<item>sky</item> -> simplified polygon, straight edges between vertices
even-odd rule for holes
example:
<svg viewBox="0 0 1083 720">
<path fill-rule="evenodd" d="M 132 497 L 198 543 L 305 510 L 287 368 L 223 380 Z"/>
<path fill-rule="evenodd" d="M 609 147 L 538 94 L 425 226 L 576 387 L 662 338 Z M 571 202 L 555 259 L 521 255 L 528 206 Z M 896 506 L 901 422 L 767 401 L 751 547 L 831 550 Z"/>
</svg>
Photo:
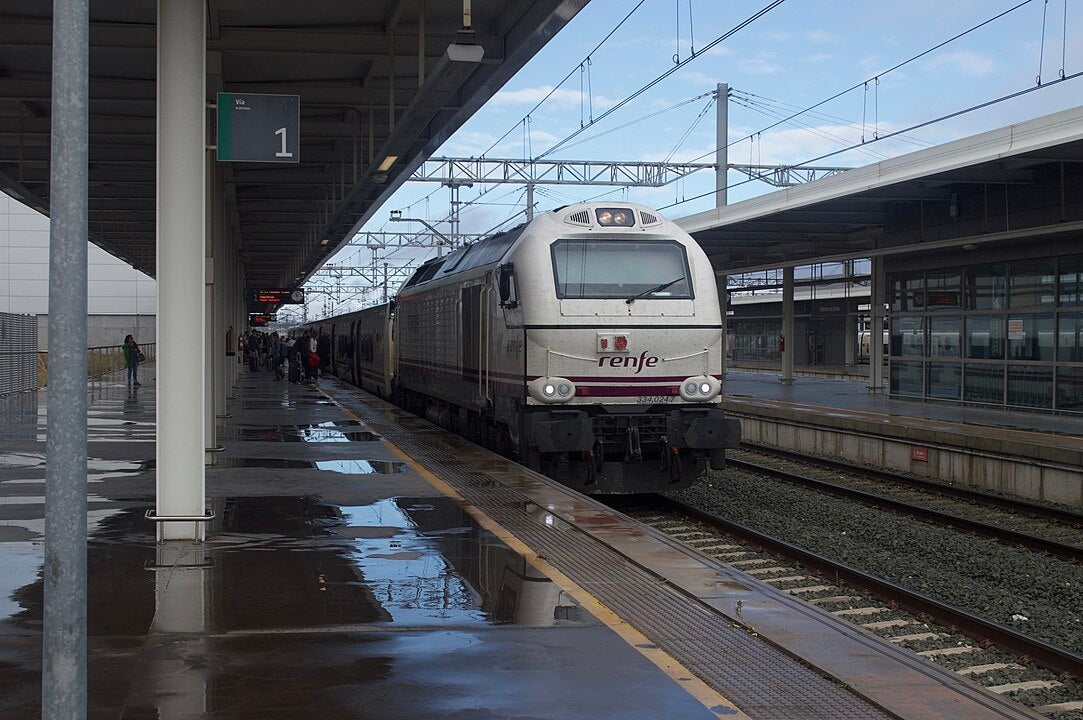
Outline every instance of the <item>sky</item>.
<svg viewBox="0 0 1083 720">
<path fill-rule="evenodd" d="M 769 0 L 592 0 L 437 152 L 436 156 L 584 160 L 714 162 L 716 109 L 711 94 L 719 83 L 729 83 L 729 163 L 798 164 L 855 167 L 1077 106 L 1083 98 L 1083 65 L 1083 2 L 1079 0 L 786 0 L 776 5 Z M 577 186 L 536 186 L 535 213 L 587 199 L 622 200 L 642 203 L 673 219 L 713 208 L 714 172 L 702 171 L 665 187 L 620 189 Z M 484 233 L 510 228 L 524 221 L 525 188 L 513 185 L 462 188 L 461 233 Z M 419 224 L 388 222 L 390 209 L 424 219 L 445 234 L 449 232 L 450 190 L 435 183 L 406 182 L 363 231 L 424 231 Z M 378 301 L 381 294 L 348 289 L 327 293 L 327 279 L 313 279 L 309 317 L 347 312 Z M 728 175 L 729 204 L 777 189 L 731 170 Z M 436 251 L 386 250 L 377 261 L 394 267 L 421 261 Z M 363 266 L 373 262 L 370 250 L 349 247 L 331 259 L 333 264 Z M 1026 90 L 1031 92 L 885 139 L 876 139 Z M 613 108 L 668 72 L 664 78 L 617 110 Z M 777 125 L 778 121 L 816 104 L 814 110 Z"/>
</svg>

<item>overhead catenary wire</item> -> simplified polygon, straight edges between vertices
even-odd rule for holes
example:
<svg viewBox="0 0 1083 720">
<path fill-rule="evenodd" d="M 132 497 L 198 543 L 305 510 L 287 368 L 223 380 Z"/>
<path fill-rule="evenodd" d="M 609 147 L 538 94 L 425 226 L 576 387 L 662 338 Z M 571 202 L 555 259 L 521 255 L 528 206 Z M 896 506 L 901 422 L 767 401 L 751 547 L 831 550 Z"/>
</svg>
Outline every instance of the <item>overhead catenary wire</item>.
<svg viewBox="0 0 1083 720">
<path fill-rule="evenodd" d="M 605 37 L 584 57 L 583 62 L 600 49 L 631 17 L 647 0 L 640 0 Z M 532 114 L 539 108 L 578 70 L 581 63 L 577 63 L 560 82 L 553 86 L 545 96 L 525 115 L 524 119 Z M 516 122 L 513 126 L 481 153 L 480 157 L 484 157 L 502 142 L 523 120 Z"/>
<path fill-rule="evenodd" d="M 1060 84 L 1083 76 L 1083 70 L 1042 85 L 1036 85 L 943 115 L 926 121 L 920 122 L 894 132 L 885 134 L 870 142 L 878 142 L 892 138 L 904 133 L 910 132 L 1003 102 L 1023 96 L 1036 91 L 1054 87 Z M 861 147 L 863 143 L 857 143 L 846 147 L 795 163 L 793 167 L 798 167 L 811 164 Z M 659 208 L 661 210 L 686 202 L 714 195 L 718 192 L 716 188 L 712 190 Z M 727 185 L 727 189 L 735 188 L 760 179 L 760 177 L 752 177 Z"/>
<path fill-rule="evenodd" d="M 773 0 L 773 1 L 713 40 L 698 53 L 674 65 L 623 99 L 583 127 L 567 136 L 536 157 L 535 160 L 543 159 L 555 152 L 588 128 L 604 119 L 623 107 L 689 63 L 765 15 L 787 0 Z"/>
<path fill-rule="evenodd" d="M 1036 0 L 1023 0 L 1015 5 L 923 51 L 884 70 L 807 107 L 754 132 L 728 143 L 729 147 L 749 139 L 755 135 L 772 129 L 798 116 L 815 109 L 852 91 L 862 87 L 868 82 L 893 72 L 953 42 L 1030 4 Z M 696 158 L 692 161 L 694 162 L 715 154 L 716 148 Z M 900 134 L 896 131 L 891 136 Z"/>
</svg>

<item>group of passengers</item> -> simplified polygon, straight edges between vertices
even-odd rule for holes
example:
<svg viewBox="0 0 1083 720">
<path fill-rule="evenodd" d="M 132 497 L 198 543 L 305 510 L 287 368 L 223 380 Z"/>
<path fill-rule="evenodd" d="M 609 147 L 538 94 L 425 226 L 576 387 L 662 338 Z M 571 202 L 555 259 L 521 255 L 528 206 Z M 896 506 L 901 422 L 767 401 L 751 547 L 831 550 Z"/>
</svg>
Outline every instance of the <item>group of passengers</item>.
<svg viewBox="0 0 1083 720">
<path fill-rule="evenodd" d="M 330 343 L 324 334 L 317 335 L 307 330 L 297 339 L 277 333 L 265 333 L 249 330 L 239 338 L 239 349 L 243 354 L 250 372 L 257 372 L 262 369 L 273 372 L 276 380 L 286 379 L 288 374 L 290 382 L 306 382 L 315 384 L 320 366 L 329 364 Z"/>
</svg>

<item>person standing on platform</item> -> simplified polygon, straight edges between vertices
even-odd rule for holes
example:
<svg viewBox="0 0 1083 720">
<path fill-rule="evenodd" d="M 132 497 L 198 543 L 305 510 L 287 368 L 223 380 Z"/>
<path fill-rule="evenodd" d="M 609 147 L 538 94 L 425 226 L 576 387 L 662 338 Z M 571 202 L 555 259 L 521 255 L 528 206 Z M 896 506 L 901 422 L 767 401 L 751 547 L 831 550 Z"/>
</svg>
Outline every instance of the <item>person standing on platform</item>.
<svg viewBox="0 0 1083 720">
<path fill-rule="evenodd" d="M 316 344 L 316 352 L 319 357 L 319 363 L 318 367 L 320 376 L 326 375 L 327 370 L 325 369 L 330 367 L 331 349 L 331 343 L 330 338 L 321 328 Z"/>
<path fill-rule="evenodd" d="M 127 368 L 127 382 L 129 386 L 137 387 L 141 385 L 137 376 L 139 362 L 143 359 L 143 354 L 138 345 L 134 339 L 133 335 L 130 334 L 125 337 L 123 345 L 123 351 L 126 370 Z"/>
<path fill-rule="evenodd" d="M 252 331 L 248 338 L 247 347 L 249 362 L 249 372 L 258 372 L 259 368 L 260 348 L 260 342 L 259 333 Z"/>
</svg>

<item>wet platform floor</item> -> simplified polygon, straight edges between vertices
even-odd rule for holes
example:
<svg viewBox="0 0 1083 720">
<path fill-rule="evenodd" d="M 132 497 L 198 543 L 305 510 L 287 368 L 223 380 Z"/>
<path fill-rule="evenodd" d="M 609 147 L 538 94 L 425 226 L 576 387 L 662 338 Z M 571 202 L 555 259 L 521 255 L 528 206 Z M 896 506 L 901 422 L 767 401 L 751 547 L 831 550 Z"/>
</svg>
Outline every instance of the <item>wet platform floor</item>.
<svg viewBox="0 0 1083 720">
<path fill-rule="evenodd" d="M 713 718 L 717 716 L 541 573 L 391 452 L 378 436 L 313 388 L 277 383 L 257 375 L 244 377 L 219 440 L 225 449 L 207 473 L 208 506 L 217 513 L 205 544 L 155 544 L 153 525 L 142 517 L 154 498 L 154 384 L 150 377 L 136 390 L 119 383 L 93 383 L 90 390 L 88 489 L 88 645 L 89 718 L 246 718 Z M 40 715 L 44 485 L 44 393 L 2 399 L 0 442 L 0 718 Z"/>
</svg>

